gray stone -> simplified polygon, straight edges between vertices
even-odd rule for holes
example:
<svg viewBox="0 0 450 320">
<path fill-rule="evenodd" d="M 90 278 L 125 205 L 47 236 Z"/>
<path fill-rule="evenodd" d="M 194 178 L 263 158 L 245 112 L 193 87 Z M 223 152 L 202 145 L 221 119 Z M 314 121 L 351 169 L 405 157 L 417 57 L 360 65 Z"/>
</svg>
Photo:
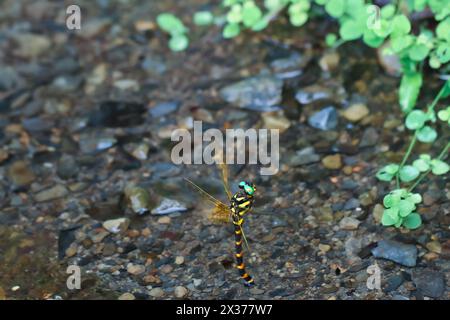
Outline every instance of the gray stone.
<svg viewBox="0 0 450 320">
<path fill-rule="evenodd" d="M 373 256 L 377 258 L 381 258 L 393 261 L 402 265 L 409 267 L 413 267 L 416 265 L 417 255 L 417 250 L 416 246 L 408 244 L 404 244 L 396 241 L 390 240 L 381 240 L 376 247 L 371 250 Z"/>
<path fill-rule="evenodd" d="M 41 191 L 37 193 L 34 197 L 35 201 L 39 202 L 43 202 L 61 198 L 67 195 L 69 192 L 65 186 L 59 184 L 49 188 Z"/>
<path fill-rule="evenodd" d="M 226 101 L 240 107 L 263 112 L 268 111 L 272 111 L 278 109 L 273 107 L 281 102 L 282 98 L 282 88 L 283 84 L 282 80 L 270 75 L 262 75 L 243 80 L 225 87 L 220 90 L 220 96 Z"/>
<path fill-rule="evenodd" d="M 433 298 L 440 298 L 444 293 L 446 285 L 444 275 L 440 272 L 429 270 L 421 270 L 413 273 L 412 279 L 416 286 L 422 293 L 424 295 Z"/>
<path fill-rule="evenodd" d="M 319 155 L 315 153 L 315 151 L 313 147 L 308 147 L 298 151 L 297 152 L 290 160 L 290 165 L 295 166 L 299 166 L 318 162 L 320 161 L 320 157 Z"/>
<path fill-rule="evenodd" d="M 309 117 L 308 121 L 309 125 L 313 127 L 314 128 L 326 131 L 327 130 L 331 130 L 335 129 L 338 123 L 338 114 L 335 108 L 331 106 L 329 106 L 315 113 Z"/>
</svg>

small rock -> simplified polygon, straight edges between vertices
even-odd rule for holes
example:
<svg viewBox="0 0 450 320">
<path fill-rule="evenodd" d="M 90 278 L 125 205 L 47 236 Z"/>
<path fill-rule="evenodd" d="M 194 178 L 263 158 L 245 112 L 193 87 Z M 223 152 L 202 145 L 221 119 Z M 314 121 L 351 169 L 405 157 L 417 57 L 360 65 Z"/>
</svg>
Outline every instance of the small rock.
<svg viewBox="0 0 450 320">
<path fill-rule="evenodd" d="M 381 65 L 388 75 L 395 76 L 400 76 L 402 73 L 402 66 L 399 58 L 398 55 L 394 54 L 385 54 L 385 49 L 390 46 L 389 40 L 381 46 L 377 48 L 377 53 L 378 59 Z"/>
<path fill-rule="evenodd" d="M 382 216 L 384 212 L 384 206 L 380 204 L 376 204 L 374 207 L 372 215 L 373 215 L 374 219 L 377 224 L 381 222 Z"/>
<path fill-rule="evenodd" d="M 343 111 L 342 114 L 346 119 L 352 122 L 358 122 L 369 114 L 369 110 L 366 105 L 359 103 L 352 105 Z"/>
<path fill-rule="evenodd" d="M 64 197 L 69 194 L 69 192 L 65 186 L 59 184 L 47 189 L 43 190 L 35 194 L 34 197 L 35 201 L 39 202 L 43 202 L 52 200 Z"/>
<path fill-rule="evenodd" d="M 160 298 L 164 295 L 164 291 L 160 288 L 154 288 L 149 291 L 149 295 L 156 298 Z"/>
<path fill-rule="evenodd" d="M 443 251 L 442 250 L 441 244 L 437 241 L 431 241 L 426 244 L 426 248 L 430 251 L 439 254 Z"/>
<path fill-rule="evenodd" d="M 35 58 L 40 56 L 47 52 L 51 48 L 51 43 L 50 39 L 45 36 L 35 34 L 23 33 L 16 36 L 14 40 L 17 42 L 18 46 L 16 53 L 18 55 L 25 58 Z"/>
<path fill-rule="evenodd" d="M 77 174 L 79 170 L 77 164 L 77 163 L 74 157 L 70 155 L 64 155 L 58 160 L 57 169 L 57 173 L 60 178 L 65 179 L 69 179 L 77 175 Z"/>
<path fill-rule="evenodd" d="M 263 124 L 263 128 L 268 129 L 272 129 L 279 130 L 281 134 L 283 132 L 289 128 L 291 124 L 284 114 L 283 111 L 279 110 L 281 111 L 268 112 L 264 112 L 262 115 Z"/>
<path fill-rule="evenodd" d="M 331 72 L 335 70 L 339 64 L 340 58 L 338 53 L 334 51 L 332 52 L 328 52 L 323 55 L 319 61 L 319 65 L 323 71 L 327 72 Z"/>
<path fill-rule="evenodd" d="M 385 287 L 383 291 L 386 293 L 392 292 L 393 291 L 400 287 L 404 281 L 404 279 L 402 275 L 396 275 L 392 276 L 387 279 Z"/>
<path fill-rule="evenodd" d="M 133 150 L 131 154 L 137 159 L 140 160 L 145 160 L 147 159 L 150 148 L 148 144 L 144 143 L 143 143 L 141 144 L 140 144 Z"/>
<path fill-rule="evenodd" d="M 122 295 L 118 297 L 118 300 L 135 300 L 135 296 L 131 293 L 126 293 L 122 294 Z"/>
<path fill-rule="evenodd" d="M 317 85 L 310 85 L 312 86 L 305 87 L 296 92 L 295 99 L 301 104 L 308 104 L 316 102 L 322 100 L 332 99 L 333 95 L 333 92 L 327 88 Z"/>
<path fill-rule="evenodd" d="M 165 264 L 167 265 L 162 266 L 160 269 L 162 273 L 169 274 L 173 271 L 173 267 L 171 265 Z"/>
<path fill-rule="evenodd" d="M 139 90 L 140 87 L 138 82 L 136 80 L 130 79 L 119 79 L 121 80 L 117 80 L 113 83 L 114 87 L 115 87 L 121 90 L 126 91 L 128 90 L 135 91 Z"/>
<path fill-rule="evenodd" d="M 359 207 L 360 205 L 360 201 L 355 198 L 350 198 L 349 201 L 348 199 L 344 205 L 343 210 L 353 210 Z"/>
<path fill-rule="evenodd" d="M 336 154 L 334 155 L 329 155 L 323 158 L 322 160 L 322 164 L 323 164 L 325 168 L 334 170 L 342 167 L 342 162 L 340 154 Z"/>
<path fill-rule="evenodd" d="M 127 218 L 120 218 L 116 219 L 108 220 L 104 222 L 103 223 L 103 227 L 108 231 L 112 233 L 119 233 L 127 230 L 130 222 L 131 221 Z"/>
<path fill-rule="evenodd" d="M 375 258 L 381 258 L 393 261 L 402 265 L 409 267 L 413 267 L 416 265 L 417 255 L 417 250 L 416 246 L 409 244 L 404 244 L 396 241 L 390 240 L 381 240 L 376 247 L 371 250 L 372 254 Z"/>
<path fill-rule="evenodd" d="M 300 166 L 313 163 L 318 162 L 320 161 L 320 157 L 319 155 L 315 153 L 315 151 L 313 147 L 307 147 L 303 149 L 298 151 L 297 152 L 290 160 L 290 165 L 295 166 Z"/>
<path fill-rule="evenodd" d="M 249 290 L 252 295 L 260 295 L 264 293 L 265 291 L 265 290 L 255 287 L 253 287 Z"/>
<path fill-rule="evenodd" d="M 171 218 L 167 216 L 163 217 L 162 217 L 157 220 L 158 223 L 163 224 L 170 224 L 171 222 Z"/>
<path fill-rule="evenodd" d="M 368 127 L 370 128 L 365 129 L 361 138 L 359 145 L 359 147 L 363 148 L 364 147 L 370 147 L 375 145 L 378 143 L 379 135 L 376 129 L 372 127 Z"/>
<path fill-rule="evenodd" d="M 319 250 L 325 253 L 331 250 L 331 246 L 326 244 L 319 244 L 318 246 Z"/>
<path fill-rule="evenodd" d="M 174 294 L 176 298 L 183 298 L 187 296 L 189 291 L 188 290 L 188 289 L 182 286 L 176 286 L 174 290 Z"/>
<path fill-rule="evenodd" d="M 66 257 L 72 257 L 77 254 L 77 250 L 78 248 L 76 244 L 72 243 L 66 250 L 65 253 Z"/>
<path fill-rule="evenodd" d="M 142 215 L 149 212 L 151 204 L 150 203 L 150 196 L 147 190 L 143 188 L 139 187 L 131 186 L 127 186 L 124 191 L 125 198 L 131 208 L 133 212 L 139 215 Z"/>
<path fill-rule="evenodd" d="M 221 97 L 226 101 L 239 107 L 259 111 L 273 111 L 273 106 L 279 104 L 282 98 L 282 91 L 283 81 L 273 76 L 263 75 L 246 79 L 236 83 L 232 84 L 221 89 L 220 92 Z"/>
<path fill-rule="evenodd" d="M 184 263 L 185 259 L 183 256 L 177 256 L 175 260 L 175 264 L 180 265 Z"/>
<path fill-rule="evenodd" d="M 129 264 L 127 267 L 127 272 L 133 275 L 137 275 L 141 274 L 145 272 L 145 267 L 146 266 L 142 265 Z"/>
<path fill-rule="evenodd" d="M 106 137 L 108 136 L 101 137 L 83 136 L 80 139 L 79 143 L 80 149 L 83 153 L 88 154 L 93 154 L 104 151 L 114 146 L 117 142 L 117 140 L 113 137 Z"/>
<path fill-rule="evenodd" d="M 358 227 L 360 223 L 360 221 L 352 217 L 344 217 L 339 223 L 340 229 L 345 230 L 356 230 Z"/>
<path fill-rule="evenodd" d="M 185 211 L 188 209 L 186 207 L 177 201 L 172 199 L 166 198 L 164 198 L 161 202 L 159 206 L 152 210 L 151 213 L 155 215 L 163 215 L 172 213 L 176 212 Z"/>
<path fill-rule="evenodd" d="M 429 270 L 422 270 L 417 272 L 413 272 L 412 280 L 416 284 L 417 289 L 421 291 L 423 295 L 433 298 L 440 298 L 444 293 L 446 285 L 444 275 L 440 272 Z"/>
<path fill-rule="evenodd" d="M 27 185 L 34 181 L 36 177 L 32 170 L 31 170 L 30 166 L 27 162 L 19 160 L 19 161 L 14 162 L 8 169 L 8 176 L 14 185 L 18 186 L 18 187 Z"/>
<path fill-rule="evenodd" d="M 335 129 L 338 123 L 338 114 L 335 108 L 331 106 L 329 106 L 311 115 L 308 120 L 309 125 L 314 128 L 326 131 Z"/>
</svg>

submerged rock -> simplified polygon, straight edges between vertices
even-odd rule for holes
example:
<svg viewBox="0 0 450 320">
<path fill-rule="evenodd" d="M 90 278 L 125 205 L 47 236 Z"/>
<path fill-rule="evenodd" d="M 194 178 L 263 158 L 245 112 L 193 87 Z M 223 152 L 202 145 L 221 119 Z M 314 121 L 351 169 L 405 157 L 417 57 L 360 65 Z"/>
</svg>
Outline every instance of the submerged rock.
<svg viewBox="0 0 450 320">
<path fill-rule="evenodd" d="M 313 147 L 308 147 L 298 151 L 297 152 L 290 160 L 290 165 L 295 166 L 299 166 L 318 162 L 320 161 L 320 157 L 319 155 L 315 153 L 315 151 Z"/>
<path fill-rule="evenodd" d="M 39 202 L 43 202 L 61 198 L 69 194 L 69 192 L 65 186 L 59 184 L 49 188 L 41 191 L 37 193 L 34 197 L 35 201 Z"/>
<path fill-rule="evenodd" d="M 443 273 L 430 270 L 421 270 L 413 273 L 412 279 L 415 284 L 417 289 L 421 291 L 423 295 L 434 298 L 440 298 L 444 293 L 446 285 L 444 275 Z"/>
<path fill-rule="evenodd" d="M 416 246 L 409 244 L 404 244 L 396 241 L 390 240 L 382 240 L 378 242 L 377 247 L 373 248 L 371 251 L 374 257 L 379 258 L 387 259 L 408 267 L 413 267 L 416 265 L 417 255 L 417 250 Z"/>
<path fill-rule="evenodd" d="M 108 220 L 104 222 L 103 223 L 103 227 L 108 231 L 112 233 L 119 233 L 127 230 L 130 222 L 131 221 L 127 218 L 120 218 L 116 219 Z"/>
<path fill-rule="evenodd" d="M 140 187 L 132 187 L 127 187 L 124 192 L 127 201 L 133 212 L 141 215 L 150 212 L 150 196 L 147 190 Z"/>
<path fill-rule="evenodd" d="M 311 127 L 322 130 L 326 131 L 327 130 L 331 130 L 335 129 L 338 123 L 338 114 L 335 108 L 331 106 L 329 106 L 315 113 L 309 117 L 308 122 Z"/>
<path fill-rule="evenodd" d="M 161 202 L 159 206 L 158 206 L 150 212 L 155 215 L 163 215 L 172 213 L 176 212 L 185 211 L 188 209 L 186 207 L 177 201 L 172 199 L 164 198 Z"/>
<path fill-rule="evenodd" d="M 262 75 L 243 80 L 225 87 L 220 90 L 220 96 L 226 101 L 240 107 L 263 112 L 266 111 L 275 111 L 273 107 L 281 102 L 282 98 L 282 88 L 283 84 L 282 80 L 270 75 Z"/>
<path fill-rule="evenodd" d="M 19 161 L 14 162 L 8 169 L 8 176 L 14 185 L 19 187 L 27 185 L 34 181 L 36 177 L 32 170 L 31 170 L 30 166 L 27 162 L 19 160 Z"/>
</svg>

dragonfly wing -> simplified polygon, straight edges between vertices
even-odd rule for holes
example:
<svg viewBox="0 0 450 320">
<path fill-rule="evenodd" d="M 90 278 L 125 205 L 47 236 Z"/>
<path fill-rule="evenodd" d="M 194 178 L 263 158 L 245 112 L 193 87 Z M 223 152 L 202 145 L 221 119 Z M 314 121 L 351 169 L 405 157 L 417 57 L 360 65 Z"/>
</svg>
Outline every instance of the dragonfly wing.
<svg viewBox="0 0 450 320">
<path fill-rule="evenodd" d="M 245 245 L 246 245 L 247 250 L 250 256 L 250 250 L 245 234 L 243 229 L 241 225 L 240 227 L 241 233 L 244 240 Z"/>
<path fill-rule="evenodd" d="M 214 157 L 217 164 L 221 172 L 221 176 L 223 185 L 228 198 L 230 200 L 232 196 L 229 186 L 229 176 L 228 167 L 224 161 L 223 153 L 222 152 L 218 152 Z"/>
<path fill-rule="evenodd" d="M 230 210 L 228 206 L 226 205 L 221 201 L 217 199 L 199 186 L 192 181 L 186 178 L 183 178 L 192 185 L 201 195 L 215 206 L 213 212 L 209 215 L 209 219 L 214 222 L 219 223 L 225 223 L 230 221 Z"/>
</svg>

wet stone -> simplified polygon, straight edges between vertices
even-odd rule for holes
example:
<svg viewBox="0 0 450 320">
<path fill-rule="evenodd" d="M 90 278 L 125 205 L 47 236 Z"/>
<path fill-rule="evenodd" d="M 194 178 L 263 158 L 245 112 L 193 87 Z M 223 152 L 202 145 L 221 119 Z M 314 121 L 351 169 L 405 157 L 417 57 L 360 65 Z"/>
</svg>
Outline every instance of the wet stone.
<svg viewBox="0 0 450 320">
<path fill-rule="evenodd" d="M 329 155 L 323 158 L 322 160 L 322 164 L 323 164 L 325 168 L 333 170 L 338 169 L 342 167 L 342 160 L 340 155 L 338 154 L 334 154 L 336 155 Z"/>
<path fill-rule="evenodd" d="M 313 147 L 308 147 L 301 150 L 297 151 L 295 155 L 290 159 L 290 165 L 295 166 L 300 166 L 318 162 L 320 161 L 320 157 L 319 155 L 315 153 L 315 151 Z"/>
<path fill-rule="evenodd" d="M 352 217 L 344 217 L 339 223 L 339 227 L 343 230 L 356 230 L 358 227 L 360 223 L 360 221 Z"/>
<path fill-rule="evenodd" d="M 82 136 L 79 142 L 79 145 L 82 152 L 86 154 L 93 154 L 104 151 L 114 146 L 117 142 L 117 140 L 113 137 L 103 136 L 105 137 L 97 136 Z"/>
<path fill-rule="evenodd" d="M 151 211 L 152 214 L 157 215 L 164 215 L 176 212 L 182 212 L 187 210 L 186 206 L 175 200 L 167 198 L 164 198 L 158 206 Z"/>
<path fill-rule="evenodd" d="M 24 161 L 19 160 L 19 161 L 14 162 L 8 169 L 8 176 L 14 185 L 18 186 L 18 187 L 27 185 L 34 181 L 36 177 L 35 176 L 35 175 L 31 169 L 30 164 Z"/>
<path fill-rule="evenodd" d="M 333 94 L 331 90 L 327 89 L 317 85 L 314 85 L 303 88 L 296 93 L 295 97 L 298 102 L 302 104 L 308 104 L 323 100 L 331 99 L 333 96 Z"/>
<path fill-rule="evenodd" d="M 332 130 L 336 128 L 338 123 L 338 114 L 335 108 L 331 106 L 329 106 L 311 115 L 308 119 L 308 123 L 311 127 L 322 130 L 326 131 L 328 130 Z"/>
<path fill-rule="evenodd" d="M 102 102 L 97 110 L 96 110 L 89 115 L 88 125 L 93 126 L 100 126 L 116 128 L 117 127 L 125 127 L 136 126 L 144 123 L 145 119 L 144 115 L 146 111 L 146 108 L 144 104 L 130 101 L 120 101 L 108 100 Z"/>
<path fill-rule="evenodd" d="M 387 293 L 394 291 L 403 284 L 404 280 L 403 276 L 401 275 L 396 275 L 389 277 L 386 282 L 386 284 L 383 290 L 386 294 Z"/>
<path fill-rule="evenodd" d="M 174 294 L 176 298 L 185 298 L 188 294 L 189 293 L 188 289 L 182 286 L 176 286 L 174 290 Z"/>
<path fill-rule="evenodd" d="M 220 90 L 220 96 L 226 101 L 240 107 L 263 112 L 266 111 L 273 111 L 273 107 L 281 102 L 282 87 L 283 81 L 273 76 L 265 75 L 261 75 L 243 80 L 225 87 Z"/>
<path fill-rule="evenodd" d="M 417 254 L 417 250 L 416 246 L 408 244 L 404 244 L 396 241 L 390 240 L 382 240 L 378 242 L 377 247 L 373 248 L 371 251 L 374 257 L 379 258 L 390 260 L 405 266 L 412 267 L 416 266 Z"/>
<path fill-rule="evenodd" d="M 155 118 L 157 118 L 165 116 L 174 112 L 178 109 L 180 105 L 180 101 L 165 101 L 167 102 L 162 102 L 157 104 L 149 110 L 150 115 Z"/>
<path fill-rule="evenodd" d="M 430 270 L 420 270 L 413 273 L 412 279 L 417 288 L 417 289 L 421 291 L 423 295 L 433 298 L 438 298 L 442 297 L 445 291 L 445 287 L 446 287 L 444 275 L 443 273 Z"/>
<path fill-rule="evenodd" d="M 137 275 L 141 274 L 145 272 L 145 266 L 143 265 L 129 264 L 127 267 L 127 272 L 133 275 Z"/>
<path fill-rule="evenodd" d="M 118 298 L 118 300 L 134 300 L 137 298 L 131 293 L 125 293 L 121 295 Z"/>
<path fill-rule="evenodd" d="M 351 198 L 345 204 L 343 209 L 346 210 L 352 210 L 358 208 L 360 205 L 359 199 Z"/>
<path fill-rule="evenodd" d="M 77 163 L 74 157 L 70 155 L 64 155 L 58 160 L 57 167 L 57 173 L 60 178 L 65 179 L 69 179 L 77 175 L 79 169 L 77 165 Z"/>
<path fill-rule="evenodd" d="M 149 295 L 155 298 L 160 298 L 164 295 L 164 291 L 160 288 L 154 288 L 149 291 Z"/>
<path fill-rule="evenodd" d="M 116 219 L 108 220 L 104 222 L 103 223 L 103 227 L 108 231 L 112 233 L 118 233 L 126 231 L 128 228 L 130 221 L 128 218 L 120 218 Z"/>
<path fill-rule="evenodd" d="M 59 184 L 49 188 L 41 191 L 35 194 L 34 197 L 35 201 L 39 202 L 43 202 L 53 200 L 64 197 L 69 194 L 69 192 L 66 187 L 60 184 Z"/>
<path fill-rule="evenodd" d="M 131 186 L 127 186 L 124 191 L 125 196 L 127 201 L 133 212 L 139 215 L 142 215 L 149 212 L 151 207 L 150 200 L 150 196 L 147 190 L 143 188 L 139 187 Z"/>
<path fill-rule="evenodd" d="M 363 148 L 364 147 L 370 147 L 376 145 L 378 141 L 379 137 L 379 135 L 376 129 L 371 127 L 366 129 L 365 129 L 361 138 L 359 145 L 359 147 Z"/>
<path fill-rule="evenodd" d="M 352 105 L 346 109 L 342 112 L 343 117 L 352 122 L 358 122 L 369 114 L 369 110 L 365 104 L 358 103 Z"/>
</svg>

